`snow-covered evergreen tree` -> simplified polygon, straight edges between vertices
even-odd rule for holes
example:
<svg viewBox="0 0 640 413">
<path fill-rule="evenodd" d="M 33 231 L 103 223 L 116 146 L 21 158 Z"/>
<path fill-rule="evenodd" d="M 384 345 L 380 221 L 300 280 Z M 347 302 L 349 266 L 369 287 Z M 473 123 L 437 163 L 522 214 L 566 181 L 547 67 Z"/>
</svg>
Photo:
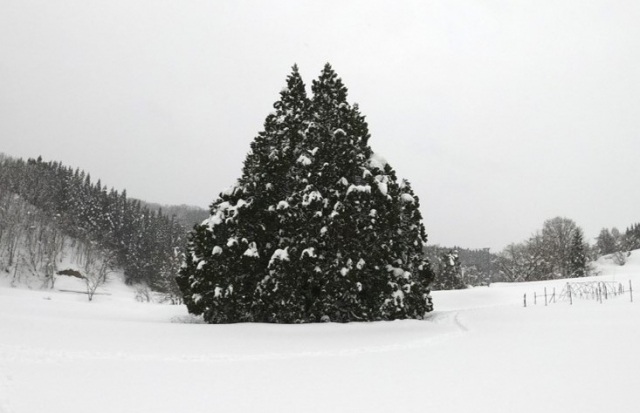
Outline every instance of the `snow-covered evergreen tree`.
<svg viewBox="0 0 640 413">
<path fill-rule="evenodd" d="M 617 248 L 617 243 L 615 238 L 609 229 L 603 228 L 596 239 L 596 245 L 599 255 L 605 255 L 615 253 Z"/>
<path fill-rule="evenodd" d="M 570 255 L 571 275 L 574 277 L 583 277 L 587 275 L 587 248 L 585 245 L 581 228 L 576 228 L 573 233 L 570 251 Z"/>
<path fill-rule="evenodd" d="M 423 258 L 422 250 L 426 237 L 419 210 L 419 202 L 407 181 L 399 182 L 392 168 L 372 151 L 368 144 L 369 136 L 368 127 L 357 106 L 347 103 L 347 90 L 330 66 L 326 65 L 320 77 L 312 86 L 313 98 L 307 99 L 304 85 L 295 66 L 272 114 L 267 117 L 264 131 L 254 140 L 239 182 L 211 205 L 211 217 L 192 232 L 179 282 L 190 312 L 203 315 L 208 322 L 256 321 L 279 322 L 347 321 L 419 318 L 432 309 L 428 286 L 434 278 L 428 261 Z"/>
<path fill-rule="evenodd" d="M 619 247 L 618 251 L 631 251 L 636 249 L 640 249 L 640 223 L 635 223 L 626 229 L 624 236 L 620 237 Z"/>
<path fill-rule="evenodd" d="M 457 251 L 451 250 L 441 255 L 435 286 L 439 289 L 445 290 L 456 289 L 460 289 L 465 287 L 462 277 L 462 272 L 460 260 Z"/>
</svg>

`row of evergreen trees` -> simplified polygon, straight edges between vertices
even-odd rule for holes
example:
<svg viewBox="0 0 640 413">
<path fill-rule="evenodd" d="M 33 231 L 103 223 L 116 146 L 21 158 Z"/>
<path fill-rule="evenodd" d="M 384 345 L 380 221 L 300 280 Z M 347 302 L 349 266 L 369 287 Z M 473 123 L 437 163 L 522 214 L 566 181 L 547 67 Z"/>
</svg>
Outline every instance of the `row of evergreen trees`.
<svg viewBox="0 0 640 413">
<path fill-rule="evenodd" d="M 449 248 L 436 245 L 429 245 L 424 248 L 424 253 L 431 263 L 435 274 L 435 279 L 432 285 L 433 289 L 438 290 L 445 290 L 466 288 L 470 286 L 489 285 L 496 275 L 496 268 L 495 263 L 498 256 L 491 253 L 489 248 L 481 249 L 470 249 L 458 247 Z"/>
<path fill-rule="evenodd" d="M 611 229 L 603 228 L 596 239 L 596 244 L 598 255 L 605 255 L 623 252 L 624 253 L 634 250 L 640 249 L 640 223 L 636 223 L 628 227 L 624 233 L 622 233 L 615 227 Z"/>
<path fill-rule="evenodd" d="M 595 252 L 596 256 L 603 256 L 610 255 L 614 263 L 620 265 L 624 265 L 632 250 L 640 249 L 640 223 L 636 223 L 627 228 L 623 234 L 615 227 L 611 229 L 603 228 L 596 239 Z"/>
<path fill-rule="evenodd" d="M 185 264 L 178 281 L 190 313 L 203 314 L 206 321 L 213 323 L 245 321 L 280 322 L 348 321 L 411 318 L 421 318 L 433 308 L 428 290 L 434 276 L 422 252 L 426 239 L 418 202 L 408 182 L 398 180 L 393 169 L 374 154 L 368 144 L 369 136 L 368 127 L 357 106 L 348 103 L 346 88 L 328 64 L 311 88 L 313 96 L 307 97 L 305 86 L 295 65 L 274 107 L 275 111 L 266 118 L 264 129 L 253 141 L 238 183 L 211 205 L 211 217 L 190 235 Z"/>
<path fill-rule="evenodd" d="M 174 279 L 180 265 L 180 252 L 184 245 L 184 240 L 187 230 L 173 218 L 145 207 L 137 200 L 128 199 L 125 191 L 108 190 L 100 181 L 92 182 L 90 175 L 82 171 L 64 166 L 58 162 L 44 162 L 41 158 L 25 160 L 6 157 L 0 160 L 0 191 L 16 194 L 30 204 L 55 218 L 67 235 L 83 241 L 95 242 L 105 251 L 114 256 L 116 265 L 124 269 L 127 284 L 144 283 L 156 290 L 167 292 L 178 292 Z"/>
<path fill-rule="evenodd" d="M 640 249 L 640 223 L 635 223 L 626 229 L 624 236 L 623 242 L 625 248 L 629 251 Z"/>
</svg>

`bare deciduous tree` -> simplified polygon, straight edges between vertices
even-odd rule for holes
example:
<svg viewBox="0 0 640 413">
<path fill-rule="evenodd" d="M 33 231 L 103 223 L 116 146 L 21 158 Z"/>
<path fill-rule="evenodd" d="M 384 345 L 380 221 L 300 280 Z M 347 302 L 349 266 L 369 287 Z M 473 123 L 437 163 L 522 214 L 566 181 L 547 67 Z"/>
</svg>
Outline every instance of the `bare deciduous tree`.
<svg viewBox="0 0 640 413">
<path fill-rule="evenodd" d="M 97 289 L 105 283 L 109 274 L 113 271 L 115 260 L 115 254 L 108 252 L 106 253 L 99 249 L 95 243 L 89 242 L 84 244 L 84 251 L 81 262 L 88 300 L 92 301 Z"/>
<path fill-rule="evenodd" d="M 574 271 L 574 267 L 572 263 L 575 259 L 572 247 L 575 234 L 580 230 L 573 220 L 557 217 L 544 222 L 542 231 L 534 235 L 528 240 L 522 243 L 510 245 L 503 250 L 496 262 L 504 281 L 528 281 L 571 277 Z M 584 250 L 588 250 L 588 245 L 584 245 Z"/>
<path fill-rule="evenodd" d="M 565 278 L 571 276 L 571 247 L 574 233 L 578 228 L 575 222 L 570 219 L 561 217 L 558 217 L 545 221 L 542 232 L 542 237 L 545 247 L 548 260 L 553 264 L 554 278 Z"/>
<path fill-rule="evenodd" d="M 496 262 L 499 268 L 500 273 L 505 281 L 519 282 L 520 281 L 530 281 L 544 279 L 549 277 L 550 270 L 550 266 L 545 256 L 546 249 L 541 234 L 536 234 L 527 241 L 517 244 L 511 244 L 505 248 L 499 256 Z"/>
</svg>

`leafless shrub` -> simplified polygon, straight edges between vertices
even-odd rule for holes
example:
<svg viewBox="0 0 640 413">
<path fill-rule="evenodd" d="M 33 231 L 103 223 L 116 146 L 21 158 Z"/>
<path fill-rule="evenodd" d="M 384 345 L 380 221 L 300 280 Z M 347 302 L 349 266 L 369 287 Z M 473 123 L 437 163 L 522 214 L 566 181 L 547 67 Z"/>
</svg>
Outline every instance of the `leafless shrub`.
<svg viewBox="0 0 640 413">
<path fill-rule="evenodd" d="M 618 251 L 612 254 L 613 262 L 617 265 L 622 266 L 626 264 L 626 260 L 630 255 L 630 253 L 626 251 Z"/>
<path fill-rule="evenodd" d="M 138 284 L 135 288 L 135 297 L 136 301 L 141 302 L 151 302 L 152 300 L 152 293 L 149 287 L 145 284 Z"/>
<path fill-rule="evenodd" d="M 84 249 L 81 255 L 83 272 L 88 300 L 92 301 L 93 297 L 100 286 L 106 283 L 108 274 L 113 271 L 115 260 L 115 254 L 109 252 L 105 253 L 97 247 L 94 242 L 84 243 Z"/>
</svg>

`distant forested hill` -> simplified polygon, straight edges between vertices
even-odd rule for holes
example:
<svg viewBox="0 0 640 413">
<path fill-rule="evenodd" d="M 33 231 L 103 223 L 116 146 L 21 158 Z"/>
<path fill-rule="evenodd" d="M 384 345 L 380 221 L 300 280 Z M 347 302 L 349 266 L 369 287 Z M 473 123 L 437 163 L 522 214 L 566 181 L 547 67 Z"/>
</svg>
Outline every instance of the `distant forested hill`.
<svg viewBox="0 0 640 413">
<path fill-rule="evenodd" d="M 433 269 L 436 274 L 436 278 L 433 285 L 435 289 L 451 289 L 464 288 L 470 285 L 485 285 L 498 280 L 498 272 L 495 262 L 498 256 L 490 252 L 488 248 L 482 249 L 470 249 L 458 247 L 444 247 L 437 245 L 429 245 L 424 247 L 424 253 L 430 261 Z"/>
<path fill-rule="evenodd" d="M 209 211 L 196 206 L 184 205 L 164 205 L 155 203 L 151 203 L 140 200 L 141 205 L 148 208 L 153 211 L 161 212 L 165 215 L 171 216 L 185 228 L 190 229 L 196 224 L 200 224 L 204 220 L 209 217 Z"/>
<path fill-rule="evenodd" d="M 59 162 L 45 162 L 41 158 L 24 160 L 1 155 L 0 160 L 0 262 L 6 270 L 16 263 L 17 245 L 25 245 L 26 237 L 37 237 L 27 243 L 35 249 L 48 245 L 56 245 L 47 239 L 49 233 L 62 233 L 67 236 L 100 248 L 104 256 L 112 257 L 113 264 L 123 269 L 126 282 L 130 284 L 144 283 L 156 291 L 177 292 L 174 279 L 182 259 L 181 255 L 188 230 L 207 216 L 207 212 L 201 209 L 183 206 L 173 207 L 163 207 L 128 198 L 125 190 L 120 192 L 102 185 L 101 180 L 94 181 L 88 173 L 63 165 Z M 44 274 L 51 274 L 55 269 L 55 260 L 51 261 L 45 252 L 39 254 L 35 251 L 27 256 L 32 260 L 40 256 L 41 266 L 33 265 L 32 273 L 41 267 Z M 34 215 L 38 217 L 38 226 L 32 223 Z M 36 236 L 32 228 L 38 227 L 40 233 Z"/>
</svg>

